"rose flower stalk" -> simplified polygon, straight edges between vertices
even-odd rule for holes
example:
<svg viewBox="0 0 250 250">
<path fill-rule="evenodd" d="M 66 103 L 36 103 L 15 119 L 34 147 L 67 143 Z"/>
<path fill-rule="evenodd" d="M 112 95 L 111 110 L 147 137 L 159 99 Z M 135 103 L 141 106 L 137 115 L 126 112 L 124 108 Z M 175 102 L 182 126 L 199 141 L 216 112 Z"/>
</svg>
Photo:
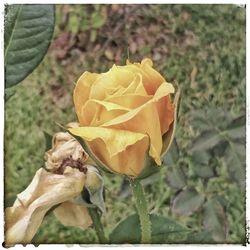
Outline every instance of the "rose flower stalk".
<svg viewBox="0 0 250 250">
<path fill-rule="evenodd" d="M 175 112 L 175 105 L 172 103 L 170 95 L 175 92 L 173 85 L 167 82 L 160 73 L 153 69 L 153 65 L 151 59 L 145 59 L 140 63 L 136 63 L 132 64 L 128 62 L 126 66 L 118 66 L 114 65 L 108 72 L 100 74 L 84 72 L 77 82 L 74 92 L 74 102 L 77 115 L 81 127 L 69 129 L 69 132 L 77 138 L 82 138 L 87 151 L 90 152 L 92 158 L 100 165 L 110 172 L 124 174 L 131 177 L 137 177 L 142 176 L 148 164 L 146 159 L 150 157 L 150 168 L 161 165 L 161 159 L 171 143 L 174 130 Z"/>
<path fill-rule="evenodd" d="M 58 220 L 65 226 L 72 226 L 80 228 L 84 230 L 92 224 L 92 220 L 88 209 L 84 203 L 80 201 L 82 189 L 93 190 L 102 192 L 103 184 L 102 178 L 94 167 L 87 165 L 88 160 L 88 156 L 77 141 L 73 137 L 67 133 L 59 132 L 54 135 L 52 143 L 54 147 L 45 154 L 46 166 L 47 170 L 40 168 L 36 173 L 31 183 L 22 193 L 18 194 L 13 206 L 5 209 L 5 245 L 9 246 L 20 243 L 25 244 L 30 242 L 40 226 L 45 215 L 50 209 L 54 209 L 53 211 Z M 101 211 L 104 211 L 103 200 L 99 202 Z M 68 127 L 76 127 L 77 123 L 71 123 Z M 89 197 L 95 200 L 97 197 Z"/>
</svg>

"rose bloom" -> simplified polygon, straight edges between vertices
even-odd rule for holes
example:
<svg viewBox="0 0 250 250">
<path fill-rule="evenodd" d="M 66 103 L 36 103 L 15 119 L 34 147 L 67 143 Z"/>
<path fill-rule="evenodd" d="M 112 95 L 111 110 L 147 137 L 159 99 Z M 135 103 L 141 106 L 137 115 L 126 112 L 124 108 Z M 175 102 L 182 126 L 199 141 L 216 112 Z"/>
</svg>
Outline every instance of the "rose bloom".
<svg viewBox="0 0 250 250">
<path fill-rule="evenodd" d="M 81 127 L 69 129 L 70 133 L 83 139 L 95 156 L 109 171 L 135 177 L 140 175 L 145 167 L 145 160 L 147 153 L 159 167 L 161 164 L 161 156 L 165 148 L 163 139 L 170 130 L 171 125 L 174 121 L 175 105 L 172 103 L 170 95 L 175 92 L 173 85 L 167 82 L 162 75 L 152 68 L 153 64 L 150 59 L 145 59 L 140 63 L 129 63 L 128 61 L 126 66 L 120 66 L 114 65 L 108 72 L 99 74 L 96 73 L 84 72 L 77 82 L 73 95 L 76 113 Z"/>
</svg>

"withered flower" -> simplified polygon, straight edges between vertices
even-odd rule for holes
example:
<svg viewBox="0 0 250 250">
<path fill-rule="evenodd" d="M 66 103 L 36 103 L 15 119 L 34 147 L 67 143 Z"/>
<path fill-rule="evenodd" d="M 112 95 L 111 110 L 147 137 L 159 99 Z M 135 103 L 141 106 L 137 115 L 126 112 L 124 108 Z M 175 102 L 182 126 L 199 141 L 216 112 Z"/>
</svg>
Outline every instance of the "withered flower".
<svg viewBox="0 0 250 250">
<path fill-rule="evenodd" d="M 18 243 L 25 244 L 29 243 L 32 239 L 40 226 L 44 217 L 48 211 L 52 209 L 58 220 L 65 226 L 72 226 L 80 228 L 84 230 L 93 223 L 88 211 L 87 204 L 83 202 L 79 202 L 84 187 L 89 191 L 90 199 L 94 201 L 93 204 L 98 205 L 103 212 L 105 210 L 102 196 L 103 186 L 103 181 L 101 176 L 95 168 L 86 164 L 88 161 L 88 156 L 77 141 L 73 137 L 67 133 L 60 132 L 53 135 L 52 148 L 45 155 L 46 164 L 45 162 L 46 170 L 43 168 L 38 169 L 32 181 L 24 191 L 17 195 L 17 198 L 12 207 L 5 208 L 5 243 L 7 247 Z M 72 123 L 67 127 L 76 127 L 77 123 Z M 91 195 L 91 189 L 95 191 L 95 196 Z"/>
</svg>

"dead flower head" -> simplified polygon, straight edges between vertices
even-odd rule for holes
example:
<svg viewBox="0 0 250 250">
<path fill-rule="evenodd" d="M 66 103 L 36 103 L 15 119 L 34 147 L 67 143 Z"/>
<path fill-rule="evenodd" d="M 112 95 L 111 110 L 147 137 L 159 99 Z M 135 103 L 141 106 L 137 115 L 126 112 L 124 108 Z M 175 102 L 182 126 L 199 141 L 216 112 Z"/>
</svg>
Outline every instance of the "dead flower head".
<svg viewBox="0 0 250 250">
<path fill-rule="evenodd" d="M 29 243 L 34 236 L 42 222 L 44 217 L 49 210 L 53 209 L 54 214 L 61 223 L 66 226 L 72 226 L 80 228 L 84 230 L 93 223 L 85 203 L 81 203 L 77 197 L 81 196 L 81 193 L 86 186 L 89 189 L 93 188 L 102 191 L 103 187 L 103 182 L 102 178 L 96 169 L 92 166 L 86 165 L 88 156 L 77 141 L 68 133 L 59 132 L 53 136 L 52 145 L 52 149 L 45 153 L 45 165 L 47 170 L 40 168 L 35 174 L 34 178 L 26 189 L 17 195 L 17 198 L 12 207 L 5 208 L 5 244 L 10 246 L 18 243 L 25 244 Z M 77 127 L 77 123 L 72 123 L 67 127 Z M 91 185 L 91 179 L 93 179 L 93 185 Z M 99 179 L 99 186 L 96 184 Z"/>
</svg>

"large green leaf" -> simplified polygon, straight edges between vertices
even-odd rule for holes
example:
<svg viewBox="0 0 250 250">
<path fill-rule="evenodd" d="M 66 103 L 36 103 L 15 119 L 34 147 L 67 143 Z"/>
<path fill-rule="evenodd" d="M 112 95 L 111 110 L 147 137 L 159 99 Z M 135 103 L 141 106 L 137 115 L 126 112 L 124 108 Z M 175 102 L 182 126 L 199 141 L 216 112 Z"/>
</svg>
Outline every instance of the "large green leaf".
<svg viewBox="0 0 250 250">
<path fill-rule="evenodd" d="M 167 218 L 159 215 L 151 214 L 150 217 L 152 229 L 152 243 L 155 244 L 178 243 L 180 243 L 186 240 L 187 236 L 190 232 L 190 230 L 174 221 Z M 112 232 L 110 236 L 110 242 L 113 244 L 123 244 L 128 243 L 133 244 L 140 243 L 141 235 L 139 218 L 137 214 L 135 214 L 128 217 L 117 225 L 115 229 Z"/>
<path fill-rule="evenodd" d="M 196 191 L 197 190 L 191 189 L 187 189 L 178 194 L 174 200 L 172 210 L 175 214 L 188 216 L 199 209 L 203 203 L 205 198 L 204 195 L 201 194 Z"/>
<path fill-rule="evenodd" d="M 6 7 L 4 39 L 4 51 L 5 79 L 5 87 L 10 87 L 20 82 L 36 68 L 43 58 L 46 53 L 52 37 L 54 28 L 54 5 L 34 5 L 26 4 L 24 5 L 10 5 Z"/>
</svg>

